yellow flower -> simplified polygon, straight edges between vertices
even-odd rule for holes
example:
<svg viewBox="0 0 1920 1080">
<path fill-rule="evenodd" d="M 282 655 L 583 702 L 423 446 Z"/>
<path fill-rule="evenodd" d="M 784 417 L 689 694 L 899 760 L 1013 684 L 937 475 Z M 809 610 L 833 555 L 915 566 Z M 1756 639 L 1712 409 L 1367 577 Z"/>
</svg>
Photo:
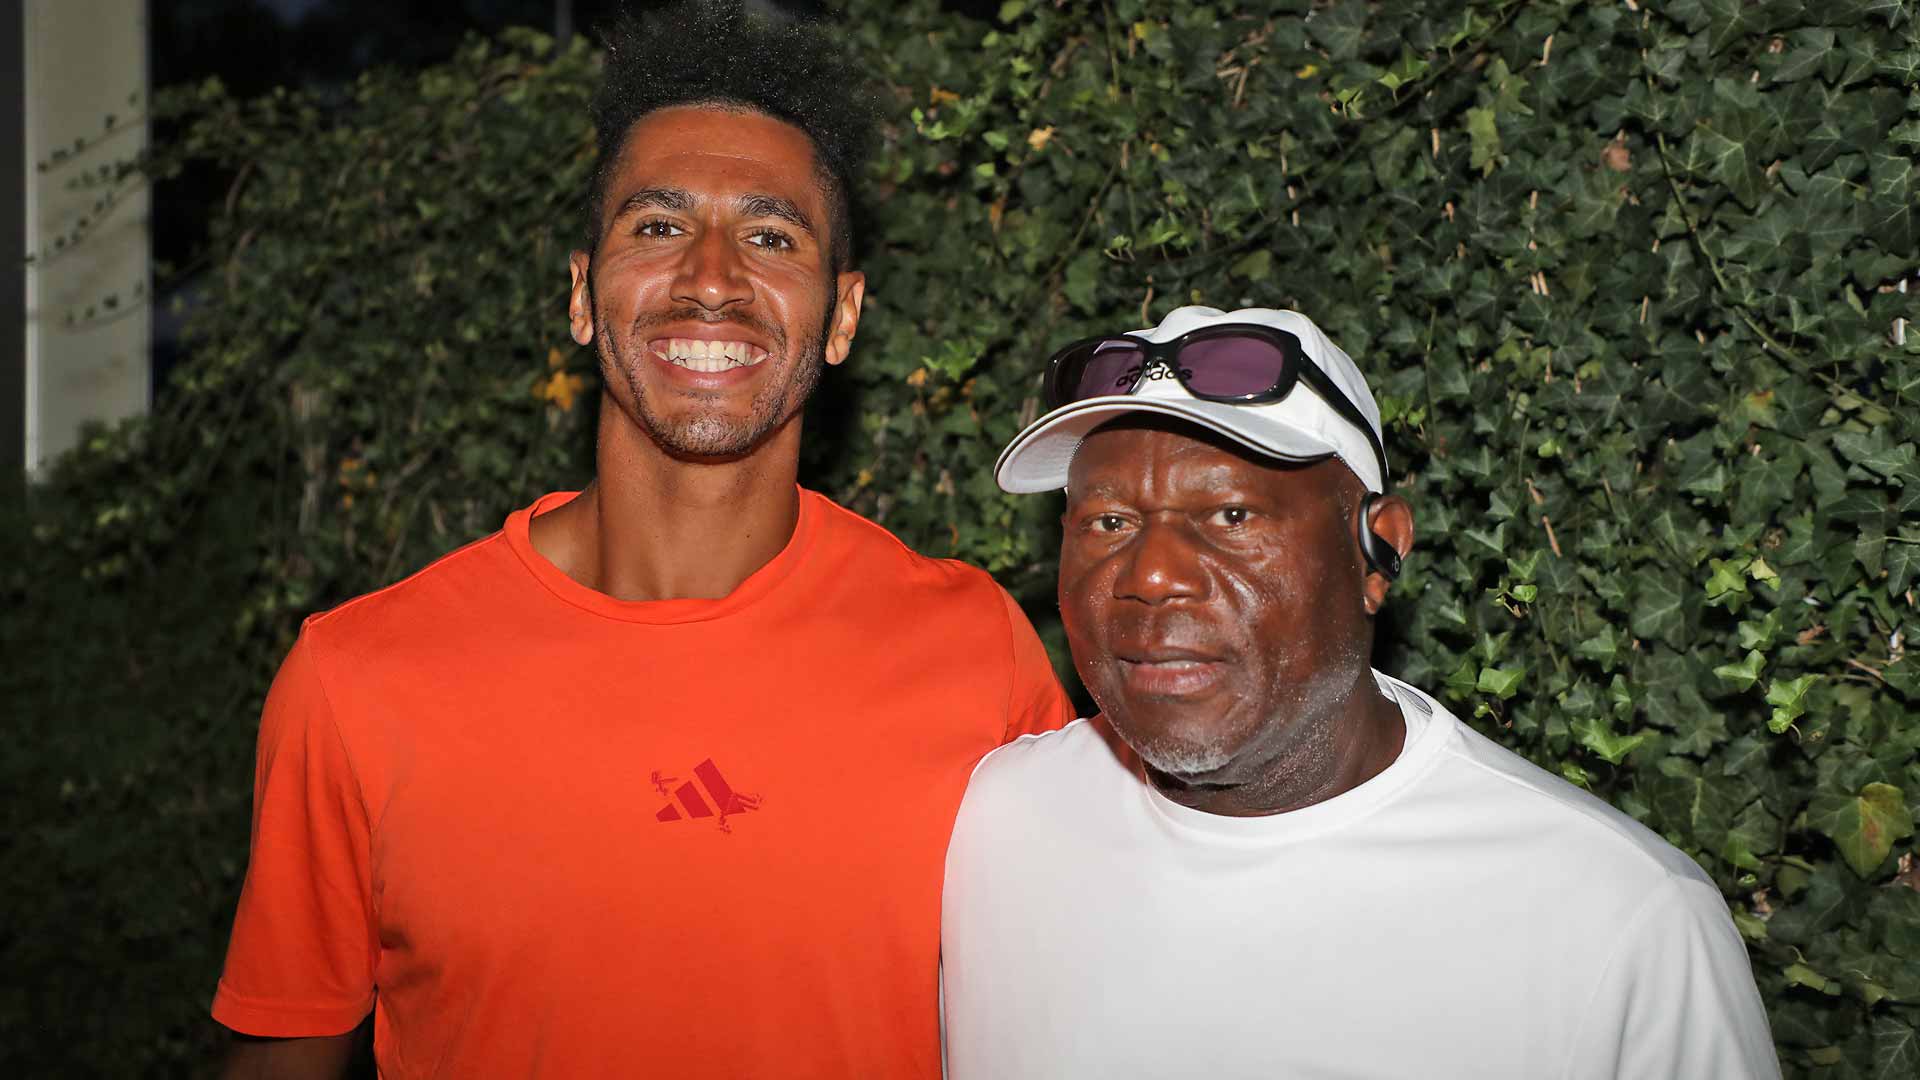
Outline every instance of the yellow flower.
<svg viewBox="0 0 1920 1080">
<path fill-rule="evenodd" d="M 588 381 L 585 377 L 564 371 L 566 357 L 557 346 L 550 350 L 548 361 L 550 376 L 536 384 L 533 391 L 534 395 L 556 406 L 563 412 L 572 410 L 576 396 L 586 388 Z"/>
</svg>

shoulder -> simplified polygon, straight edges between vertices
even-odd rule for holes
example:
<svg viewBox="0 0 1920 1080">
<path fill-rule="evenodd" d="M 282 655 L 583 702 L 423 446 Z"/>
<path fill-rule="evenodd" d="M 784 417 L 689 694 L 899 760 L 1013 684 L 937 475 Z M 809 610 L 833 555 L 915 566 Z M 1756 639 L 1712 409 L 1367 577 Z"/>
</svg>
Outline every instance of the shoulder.
<svg viewBox="0 0 1920 1080">
<path fill-rule="evenodd" d="M 1137 782 L 1132 753 L 1101 717 L 1076 719 L 1060 728 L 1042 733 L 1022 735 L 988 753 L 974 768 L 967 792 L 967 802 L 978 804 L 1048 801 L 1064 794 L 1077 804 L 1084 804 L 1090 794 L 1087 784 L 1129 786 Z M 1074 783 L 1062 785 L 1061 781 L 1071 778 Z"/>
<path fill-rule="evenodd" d="M 1642 824 L 1601 799 L 1544 770 L 1484 736 L 1436 705 L 1435 721 L 1452 727 L 1443 751 L 1442 767 L 1435 772 L 1433 794 L 1472 809 L 1477 833 L 1496 833 L 1516 851 L 1551 865 L 1564 865 L 1586 882 L 1627 895 L 1670 877 L 1712 887 L 1711 880 L 1696 862 Z"/>
<path fill-rule="evenodd" d="M 820 541 L 834 559 L 858 568 L 857 577 L 862 587 L 927 594 L 973 594 L 977 603 L 998 603 L 1002 590 L 985 571 L 956 559 L 930 557 L 914 550 L 885 527 L 841 506 L 819 492 L 804 490 L 804 496 L 814 501 L 820 524 Z"/>
<path fill-rule="evenodd" d="M 379 656 L 399 642 L 413 639 L 428 628 L 444 631 L 465 621 L 461 616 L 500 594 L 498 586 L 518 564 L 502 532 L 496 532 L 445 554 L 416 572 L 388 586 L 350 599 L 328 610 L 310 616 L 303 622 L 301 639 L 322 658 L 342 653 Z"/>
</svg>

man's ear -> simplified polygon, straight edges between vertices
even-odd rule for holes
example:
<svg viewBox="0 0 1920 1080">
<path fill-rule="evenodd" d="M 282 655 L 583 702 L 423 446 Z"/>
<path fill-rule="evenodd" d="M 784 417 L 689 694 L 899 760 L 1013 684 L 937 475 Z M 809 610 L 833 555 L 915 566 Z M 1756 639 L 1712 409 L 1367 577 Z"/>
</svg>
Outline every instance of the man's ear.
<svg viewBox="0 0 1920 1080">
<path fill-rule="evenodd" d="M 836 282 L 837 297 L 832 317 L 833 325 L 826 349 L 825 361 L 831 365 L 839 365 L 847 359 L 856 332 L 864 297 L 864 273 L 857 271 L 848 271 L 838 275 Z"/>
<path fill-rule="evenodd" d="M 590 285 L 591 256 L 587 251 L 575 250 L 569 256 L 570 287 L 568 304 L 569 325 L 572 338 L 582 347 L 592 343 L 594 337 L 593 306 Z"/>
<path fill-rule="evenodd" d="M 1412 548 L 1414 539 L 1414 519 L 1411 506 L 1397 495 L 1380 495 L 1369 500 L 1360 528 L 1371 531 L 1395 551 L 1404 560 Z M 1370 567 L 1363 584 L 1364 603 L 1369 614 L 1376 614 L 1384 604 L 1393 579 Z"/>
</svg>

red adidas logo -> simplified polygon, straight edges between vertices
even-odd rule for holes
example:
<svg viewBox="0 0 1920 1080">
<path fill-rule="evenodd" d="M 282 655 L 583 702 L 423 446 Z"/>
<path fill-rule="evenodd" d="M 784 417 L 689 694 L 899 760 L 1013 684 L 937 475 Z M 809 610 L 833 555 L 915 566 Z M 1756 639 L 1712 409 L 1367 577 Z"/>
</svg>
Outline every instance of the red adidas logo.
<svg viewBox="0 0 1920 1080">
<path fill-rule="evenodd" d="M 658 769 L 651 773 L 652 786 L 670 800 L 655 814 L 658 821 L 671 822 L 686 819 L 712 818 L 722 832 L 731 832 L 730 817 L 735 814 L 758 809 L 762 801 L 760 796 L 734 791 L 710 758 L 695 767 L 693 771 L 695 779 L 676 784 L 678 777 L 664 776 Z"/>
</svg>

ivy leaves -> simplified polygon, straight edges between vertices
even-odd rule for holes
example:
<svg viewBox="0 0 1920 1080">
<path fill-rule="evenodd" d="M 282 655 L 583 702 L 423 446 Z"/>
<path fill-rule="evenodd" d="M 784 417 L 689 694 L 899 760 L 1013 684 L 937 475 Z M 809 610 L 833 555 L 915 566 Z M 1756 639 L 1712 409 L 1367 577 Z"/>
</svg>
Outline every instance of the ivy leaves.
<svg viewBox="0 0 1920 1080">
<path fill-rule="evenodd" d="M 1808 823 L 1832 839 L 1850 867 L 1861 877 L 1869 877 L 1888 857 L 1897 841 L 1914 835 L 1914 818 L 1899 788 L 1885 783 L 1869 783 L 1852 795 L 1823 793 L 1815 797 L 1808 809 Z"/>
<path fill-rule="evenodd" d="M 986 236 L 992 207 L 1008 220 L 1073 222 L 1036 282 L 987 242 L 972 265 L 1018 279 L 941 290 L 960 307 L 920 323 L 936 337 L 988 322 L 971 393 L 1023 396 L 1048 345 L 1082 333 L 1148 324 L 1177 303 L 1297 305 L 1361 361 L 1381 399 L 1400 487 L 1416 504 L 1423 541 L 1396 593 L 1388 665 L 1444 693 L 1493 735 L 1625 807 L 1696 856 L 1728 888 L 1789 1049 L 1788 1064 L 1866 1076 L 1903 1057 L 1920 1004 L 1865 958 L 1912 929 L 1899 874 L 1912 850 L 1920 662 L 1907 656 L 1920 563 L 1920 354 L 1894 340 L 1915 282 L 1913 145 L 1920 144 L 1920 99 L 1911 94 L 1915 30 L 1908 4 L 1860 0 L 1827 8 L 1698 0 L 1651 6 L 1359 3 L 1286 4 L 1259 19 L 1183 3 L 1028 5 L 986 30 L 955 23 L 947 43 L 983 54 L 971 81 L 943 72 L 937 84 L 955 94 L 938 148 L 956 180 L 990 164 L 993 180 L 954 195 L 929 233 Z M 906 268 L 932 281 L 952 249 L 910 240 L 886 252 L 877 282 Z M 941 49 L 893 54 L 889 78 L 906 88 L 935 85 Z M 1044 127 L 1065 147 L 1037 180 L 1016 136 Z M 1045 592 L 1049 535 L 1026 543 L 1035 595 Z M 993 448 L 948 445 L 946 460 L 985 462 Z"/>
<path fill-rule="evenodd" d="M 1912 1076 L 1920 1014 L 1920 904 L 1913 832 L 1920 768 L 1920 339 L 1914 332 L 1920 41 L 1912 0 L 1844 0 L 1824 5 L 1688 0 L 1648 4 L 1280 0 L 1250 7 L 1181 0 L 1009 0 L 988 23 L 954 16 L 932 0 L 848 0 L 845 26 L 893 113 L 870 182 L 869 304 L 851 363 L 828 376 L 806 448 L 806 479 L 930 552 L 980 562 L 1030 602 L 1049 641 L 1056 504 L 1001 495 L 989 478 L 997 451 L 1036 411 L 1040 359 L 1065 339 L 1153 323 L 1179 303 L 1299 307 L 1360 362 L 1382 404 L 1394 485 L 1415 504 L 1421 538 L 1382 623 L 1381 666 L 1436 691 L 1488 733 L 1636 815 L 1698 859 L 1724 888 L 1752 952 L 1790 1075 Z M 307 609 L 378 585 L 497 524 L 507 509 L 583 471 L 593 368 L 567 345 L 557 297 L 589 154 L 583 114 L 595 60 L 522 33 L 417 76 L 373 75 L 344 103 L 193 93 L 179 159 L 210 158 L 246 175 L 209 243 L 224 280 L 194 324 L 195 349 L 151 422 L 101 436 L 65 466 L 25 552 L 34 578 L 165 593 L 154 552 L 218 550 L 232 567 L 190 652 L 217 657 L 226 682 L 152 690 L 134 729 L 163 741 L 139 760 L 180 762 L 248 737 L 232 711 L 217 726 L 190 703 L 250 699 Z M 154 807 L 193 806 L 200 796 L 150 776 Z M 127 676 L 116 654 L 87 680 L 115 686 Z M 145 1048 L 191 1021 L 167 1019 L 140 1035 Z M 152 828 L 213 829 L 162 809 Z M 243 829 L 245 791 L 224 793 Z"/>
</svg>

